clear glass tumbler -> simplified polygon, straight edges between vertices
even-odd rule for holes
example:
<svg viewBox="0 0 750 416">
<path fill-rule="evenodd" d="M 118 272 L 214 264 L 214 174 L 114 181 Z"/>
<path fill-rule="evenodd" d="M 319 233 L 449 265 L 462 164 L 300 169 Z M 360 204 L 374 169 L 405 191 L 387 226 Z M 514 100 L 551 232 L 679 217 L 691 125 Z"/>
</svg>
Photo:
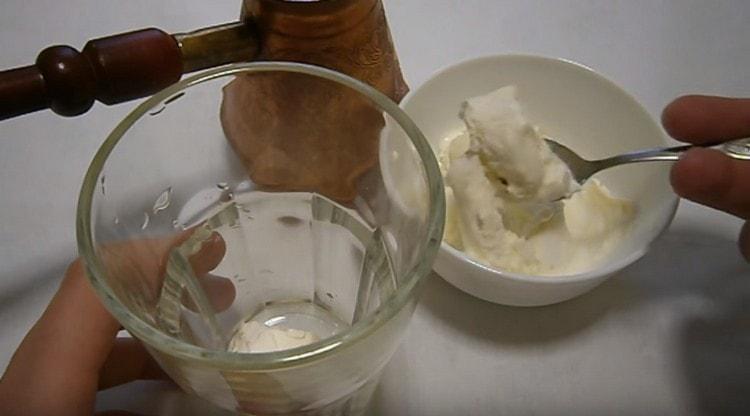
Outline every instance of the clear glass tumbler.
<svg viewBox="0 0 750 416">
<path fill-rule="evenodd" d="M 444 199 L 438 165 L 424 137 L 403 111 L 383 94 L 363 83 L 333 71 L 303 64 L 267 62 L 226 66 L 191 77 L 143 102 L 114 129 L 94 158 L 83 183 L 77 214 L 78 247 L 86 263 L 90 280 L 110 312 L 149 349 L 154 358 L 183 389 L 236 412 L 255 415 L 362 415 L 382 370 L 396 348 L 413 311 L 420 282 L 428 273 L 442 237 Z M 232 352 L 228 345 L 240 326 L 250 320 L 266 327 L 281 326 L 313 333 L 315 342 L 290 349 L 266 352 Z"/>
</svg>

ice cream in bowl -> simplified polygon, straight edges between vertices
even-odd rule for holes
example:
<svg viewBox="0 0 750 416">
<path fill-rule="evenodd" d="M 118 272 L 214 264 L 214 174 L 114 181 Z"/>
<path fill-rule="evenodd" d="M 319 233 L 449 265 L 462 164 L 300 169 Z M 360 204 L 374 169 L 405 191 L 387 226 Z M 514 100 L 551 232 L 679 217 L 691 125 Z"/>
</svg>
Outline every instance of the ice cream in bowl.
<svg viewBox="0 0 750 416">
<path fill-rule="evenodd" d="M 669 163 L 660 162 L 615 168 L 598 174 L 582 184 L 577 182 L 566 164 L 552 152 L 544 139 L 549 137 L 593 159 L 641 148 L 664 146 L 668 141 L 658 124 L 629 94 L 589 68 L 566 61 L 541 57 L 508 55 L 478 58 L 442 70 L 405 98 L 403 107 L 425 134 L 438 158 L 445 185 L 447 213 L 443 243 L 435 265 L 436 272 L 453 285 L 470 294 L 492 302 L 518 306 L 537 306 L 560 302 L 585 293 L 643 256 L 651 243 L 669 225 L 678 202 L 668 183 Z"/>
</svg>

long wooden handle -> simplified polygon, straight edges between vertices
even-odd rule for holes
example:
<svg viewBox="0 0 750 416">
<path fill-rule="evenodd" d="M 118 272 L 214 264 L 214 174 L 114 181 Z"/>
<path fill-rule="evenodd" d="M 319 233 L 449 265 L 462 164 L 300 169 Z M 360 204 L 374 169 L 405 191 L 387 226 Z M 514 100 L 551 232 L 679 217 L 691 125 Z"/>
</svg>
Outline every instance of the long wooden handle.
<svg viewBox="0 0 750 416">
<path fill-rule="evenodd" d="M 250 22 L 237 22 L 188 33 L 171 35 L 154 28 L 136 31 L 89 41 L 81 52 L 69 46 L 53 46 L 41 51 L 34 65 L 0 72 L 0 120 L 6 119 L 48 108 L 63 116 L 73 116 L 86 113 L 97 100 L 109 105 L 151 95 L 179 80 L 183 73 L 231 62 L 254 59 L 258 50 L 257 38 Z"/>
</svg>

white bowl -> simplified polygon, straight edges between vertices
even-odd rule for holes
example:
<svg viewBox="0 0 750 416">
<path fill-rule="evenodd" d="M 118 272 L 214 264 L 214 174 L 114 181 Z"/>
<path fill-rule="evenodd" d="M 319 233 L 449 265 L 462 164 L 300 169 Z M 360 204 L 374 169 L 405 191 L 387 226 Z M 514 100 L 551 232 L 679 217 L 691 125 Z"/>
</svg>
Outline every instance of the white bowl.
<svg viewBox="0 0 750 416">
<path fill-rule="evenodd" d="M 437 156 L 440 141 L 464 128 L 458 116 L 459 106 L 464 99 L 487 93 L 502 86 L 513 84 L 518 87 L 519 99 L 531 121 L 542 127 L 544 133 L 567 145 L 586 158 L 600 158 L 631 150 L 668 145 L 667 139 L 660 127 L 634 98 L 610 81 L 585 66 L 563 60 L 533 56 L 502 55 L 477 58 L 444 69 L 405 97 L 402 106 L 424 133 Z M 436 272 L 457 288 L 487 301 L 514 306 L 540 306 L 564 301 L 583 294 L 643 256 L 653 241 L 668 227 L 675 213 L 678 199 L 672 191 L 668 179 L 670 163 L 658 162 L 620 167 L 598 174 L 597 178 L 617 195 L 634 201 L 638 212 L 632 227 L 617 249 L 597 268 L 580 274 L 561 276 L 532 276 L 496 270 L 482 264 L 443 242 L 434 267 Z"/>
</svg>

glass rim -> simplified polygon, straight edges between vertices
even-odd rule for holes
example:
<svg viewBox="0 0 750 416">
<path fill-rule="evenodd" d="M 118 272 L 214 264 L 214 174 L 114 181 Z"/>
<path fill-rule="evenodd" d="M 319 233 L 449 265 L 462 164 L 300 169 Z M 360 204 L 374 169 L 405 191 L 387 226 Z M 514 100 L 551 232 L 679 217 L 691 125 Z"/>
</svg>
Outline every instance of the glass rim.
<svg viewBox="0 0 750 416">
<path fill-rule="evenodd" d="M 442 179 L 435 156 L 422 132 L 398 104 L 376 89 L 356 79 L 329 69 L 302 63 L 268 61 L 233 64 L 204 71 L 183 80 L 161 91 L 140 104 L 118 123 L 97 151 L 85 175 L 79 195 L 76 213 L 76 233 L 79 255 L 83 258 L 89 280 L 107 309 L 128 331 L 151 347 L 170 355 L 218 367 L 230 368 L 234 370 L 266 370 L 286 368 L 317 361 L 364 339 L 399 313 L 413 296 L 419 282 L 428 274 L 441 243 L 444 224 L 445 206 Z M 350 88 L 365 96 L 396 121 L 412 142 L 425 169 L 429 195 L 429 207 L 426 236 L 418 261 L 405 274 L 404 284 L 382 305 L 372 314 L 338 334 L 306 346 L 274 352 L 249 354 L 209 349 L 190 344 L 170 336 L 131 313 L 117 298 L 104 278 L 106 271 L 95 252 L 91 223 L 91 209 L 98 179 L 109 156 L 119 142 L 134 124 L 151 110 L 175 94 L 209 81 L 242 73 L 258 73 L 275 71 L 299 73 L 326 79 Z"/>
</svg>

